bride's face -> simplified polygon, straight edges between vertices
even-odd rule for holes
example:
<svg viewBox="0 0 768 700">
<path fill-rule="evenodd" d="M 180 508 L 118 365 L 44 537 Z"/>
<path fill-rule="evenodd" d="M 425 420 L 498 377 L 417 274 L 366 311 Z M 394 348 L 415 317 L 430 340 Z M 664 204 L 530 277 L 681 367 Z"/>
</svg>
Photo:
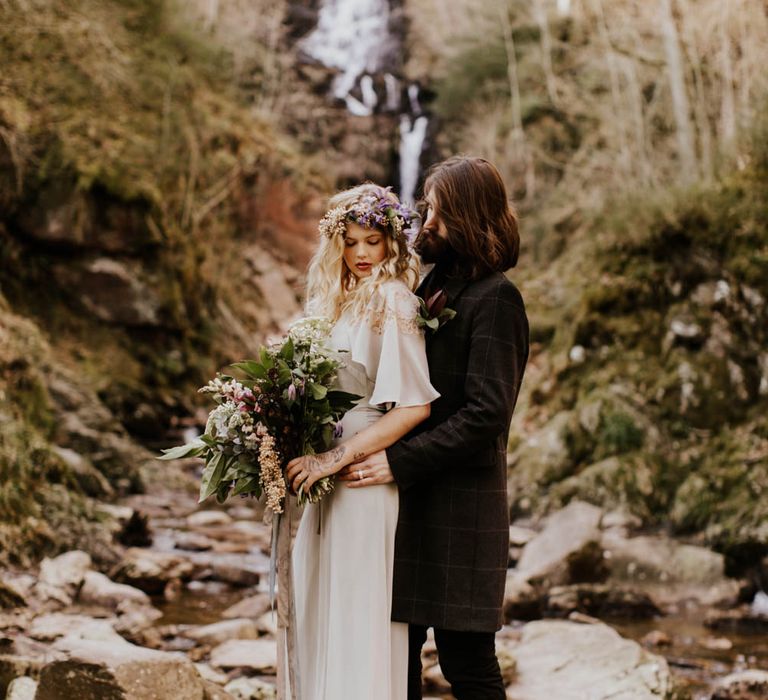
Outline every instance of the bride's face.
<svg viewBox="0 0 768 700">
<path fill-rule="evenodd" d="M 354 276 L 360 278 L 369 277 L 372 273 L 372 268 L 383 261 L 386 255 L 386 248 L 383 233 L 376 229 L 368 229 L 350 221 L 346 226 L 344 257 L 345 264 Z"/>
</svg>

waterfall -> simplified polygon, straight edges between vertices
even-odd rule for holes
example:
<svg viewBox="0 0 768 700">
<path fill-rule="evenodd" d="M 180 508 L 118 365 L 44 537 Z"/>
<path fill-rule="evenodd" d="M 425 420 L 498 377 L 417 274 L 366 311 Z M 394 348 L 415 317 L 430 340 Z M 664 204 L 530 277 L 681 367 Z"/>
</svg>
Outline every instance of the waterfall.
<svg viewBox="0 0 768 700">
<path fill-rule="evenodd" d="M 419 100 L 419 87 L 415 83 L 408 87 L 408 102 L 412 114 L 403 113 L 400 118 L 400 140 L 399 157 L 400 197 L 403 202 L 412 206 L 420 172 L 420 159 L 427 133 L 428 119 L 423 113 Z"/>
<path fill-rule="evenodd" d="M 302 43 L 302 48 L 306 54 L 323 64 L 341 71 L 334 80 L 332 90 L 334 96 L 345 101 L 351 113 L 360 116 L 366 116 L 373 113 L 373 108 L 351 95 L 362 75 L 379 73 L 389 64 L 396 60 L 399 44 L 389 30 L 391 13 L 388 0 L 325 0 L 320 7 L 317 27 Z"/>
<path fill-rule="evenodd" d="M 428 119 L 423 113 L 419 99 L 419 86 L 415 84 L 410 84 L 407 91 L 408 103 L 412 114 L 402 113 L 400 120 L 400 138 L 399 159 L 400 193 L 401 201 L 412 206 L 420 172 L 420 159 L 427 133 Z"/>
<path fill-rule="evenodd" d="M 399 111 L 401 102 L 400 97 L 400 84 L 396 77 L 390 73 L 386 73 L 384 76 L 386 91 L 386 100 L 385 104 L 388 111 L 395 112 Z"/>
<path fill-rule="evenodd" d="M 400 38 L 392 31 L 392 11 L 389 0 L 322 0 L 319 9 L 317 26 L 301 43 L 300 48 L 308 56 L 326 66 L 338 70 L 331 87 L 332 96 L 344 102 L 351 115 L 363 117 L 373 115 L 377 110 L 400 114 L 399 123 L 399 175 L 401 200 L 412 205 L 420 173 L 420 160 L 427 134 L 428 120 L 419 102 L 419 86 L 413 83 L 407 87 L 405 100 L 401 99 L 401 83 L 390 70 L 399 68 L 402 50 Z M 380 97 L 376 90 L 376 78 L 383 82 L 384 94 Z"/>
</svg>

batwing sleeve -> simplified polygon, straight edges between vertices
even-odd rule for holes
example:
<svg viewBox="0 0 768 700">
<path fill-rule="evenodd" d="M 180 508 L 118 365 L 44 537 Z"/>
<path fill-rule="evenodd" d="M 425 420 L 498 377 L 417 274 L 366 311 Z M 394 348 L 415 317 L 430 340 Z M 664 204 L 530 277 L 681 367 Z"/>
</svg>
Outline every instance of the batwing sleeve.
<svg viewBox="0 0 768 700">
<path fill-rule="evenodd" d="M 426 353 L 424 333 L 417 322 L 419 305 L 417 297 L 401 282 L 389 282 L 381 285 L 374 294 L 359 322 L 354 325 L 351 335 L 351 360 L 364 366 L 367 376 L 374 384 L 369 404 L 378 408 L 407 407 L 428 404 L 440 396 L 430 382 Z"/>
</svg>

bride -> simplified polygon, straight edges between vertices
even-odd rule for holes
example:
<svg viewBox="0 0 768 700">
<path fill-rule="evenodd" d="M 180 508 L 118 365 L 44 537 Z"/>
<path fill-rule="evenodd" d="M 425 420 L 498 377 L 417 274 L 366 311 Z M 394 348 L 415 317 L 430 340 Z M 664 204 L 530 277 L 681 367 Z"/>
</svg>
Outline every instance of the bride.
<svg viewBox="0 0 768 700">
<path fill-rule="evenodd" d="M 312 483 L 396 442 L 430 415 L 430 403 L 439 396 L 430 383 L 423 334 L 416 320 L 419 304 L 413 292 L 418 282 L 418 261 L 407 243 L 408 211 L 388 189 L 366 183 L 332 197 L 329 210 L 320 223 L 321 242 L 308 271 L 308 311 L 333 319 L 332 346 L 342 352 L 345 365 L 338 373 L 338 388 L 364 397 L 342 418 L 342 435 L 328 452 L 292 460 L 286 473 L 295 491 Z M 302 700 L 405 700 L 407 682 L 408 624 L 390 622 L 395 529 L 398 515 L 397 485 L 373 471 L 357 470 L 358 479 L 372 488 L 350 489 L 339 485 L 318 504 L 305 507 L 294 547 L 297 657 L 294 661 Z"/>
</svg>

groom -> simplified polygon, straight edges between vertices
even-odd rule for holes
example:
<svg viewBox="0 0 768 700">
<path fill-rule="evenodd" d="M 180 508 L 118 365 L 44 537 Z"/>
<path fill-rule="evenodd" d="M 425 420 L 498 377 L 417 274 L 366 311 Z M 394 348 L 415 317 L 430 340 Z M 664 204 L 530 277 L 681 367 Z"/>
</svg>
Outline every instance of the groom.
<svg viewBox="0 0 768 700">
<path fill-rule="evenodd" d="M 429 627 L 433 627 L 441 668 L 458 700 L 505 699 L 505 690 L 495 652 L 495 632 L 500 628 L 508 557 L 509 526 L 506 481 L 506 449 L 510 423 L 528 356 L 528 324 L 521 293 L 502 273 L 516 264 L 519 248 L 517 222 L 499 172 L 492 164 L 481 158 L 453 157 L 433 167 L 425 182 L 426 215 L 415 245 L 424 262 L 435 264 L 416 292 L 431 303 L 436 315 L 442 306 L 456 311 L 455 317 L 426 337 L 431 384 L 440 392 L 428 419 L 395 445 L 343 470 L 341 478 L 353 489 L 362 470 L 366 485 L 396 481 L 401 499 L 395 546 L 392 620 L 409 623 L 410 637 L 408 700 L 421 699 L 421 651 Z"/>
</svg>

